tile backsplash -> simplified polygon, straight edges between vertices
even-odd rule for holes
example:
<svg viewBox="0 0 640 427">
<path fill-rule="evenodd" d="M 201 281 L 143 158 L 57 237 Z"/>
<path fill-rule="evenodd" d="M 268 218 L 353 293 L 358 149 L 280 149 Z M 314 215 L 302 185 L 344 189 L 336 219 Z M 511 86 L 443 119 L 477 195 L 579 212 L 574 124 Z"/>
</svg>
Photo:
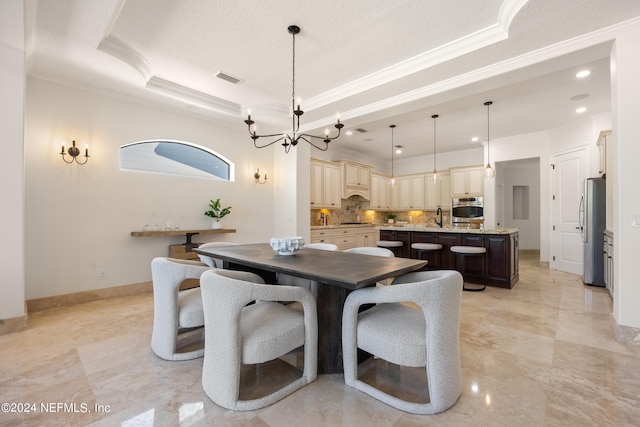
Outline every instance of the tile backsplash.
<svg viewBox="0 0 640 427">
<path fill-rule="evenodd" d="M 323 225 L 321 219 L 323 212 L 328 218 L 327 225 L 334 226 L 347 222 L 368 222 L 377 225 L 387 224 L 389 213 L 395 214 L 395 221 L 404 221 L 410 224 L 424 224 L 426 225 L 435 224 L 436 218 L 436 210 L 396 211 L 382 211 L 364 210 L 361 205 L 362 199 L 356 195 L 347 199 L 341 199 L 341 209 L 311 209 L 310 221 L 312 226 L 319 226 Z M 449 210 L 443 210 L 443 222 L 447 225 L 450 221 Z"/>
</svg>

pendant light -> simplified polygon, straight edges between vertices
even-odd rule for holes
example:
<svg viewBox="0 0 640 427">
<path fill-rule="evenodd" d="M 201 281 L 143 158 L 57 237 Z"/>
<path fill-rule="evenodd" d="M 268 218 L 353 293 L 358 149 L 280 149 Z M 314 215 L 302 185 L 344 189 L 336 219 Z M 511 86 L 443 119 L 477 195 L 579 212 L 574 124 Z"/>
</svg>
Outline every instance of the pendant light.
<svg viewBox="0 0 640 427">
<path fill-rule="evenodd" d="M 394 174 L 394 128 L 397 126 L 393 124 L 389 126 L 391 129 L 391 174 L 390 183 L 391 187 L 395 187 L 396 185 L 396 180 Z"/>
<path fill-rule="evenodd" d="M 489 154 L 490 155 L 489 149 L 490 149 L 489 126 L 489 108 L 492 104 L 492 101 L 488 101 L 483 104 L 487 107 L 487 163 L 484 170 L 484 178 L 494 178 L 496 174 L 495 168 L 491 167 Z"/>
<path fill-rule="evenodd" d="M 436 120 L 439 116 L 435 114 L 431 116 L 433 120 L 433 127 L 434 131 L 433 144 L 434 147 L 433 152 L 434 162 L 433 171 L 430 178 L 433 183 L 436 184 L 440 183 L 442 178 L 440 174 L 437 172 L 436 165 Z"/>
</svg>

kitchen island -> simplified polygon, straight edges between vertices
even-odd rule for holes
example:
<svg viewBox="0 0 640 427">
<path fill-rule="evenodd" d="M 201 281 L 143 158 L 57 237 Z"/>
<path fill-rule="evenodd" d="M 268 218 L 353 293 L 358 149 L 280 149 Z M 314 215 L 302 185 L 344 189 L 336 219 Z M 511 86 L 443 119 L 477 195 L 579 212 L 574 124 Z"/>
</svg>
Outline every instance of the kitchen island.
<svg viewBox="0 0 640 427">
<path fill-rule="evenodd" d="M 483 283 L 486 275 L 486 285 L 511 289 L 519 281 L 518 228 L 508 228 L 492 230 L 449 228 L 434 228 L 415 225 L 405 226 L 383 226 L 377 227 L 380 232 L 380 240 L 398 240 L 404 243 L 401 248 L 397 248 L 396 255 L 401 257 L 428 260 L 427 269 L 459 269 L 459 261 L 455 254 L 450 251 L 451 246 L 476 246 L 485 247 L 487 251 L 483 264 L 481 257 L 470 257 L 465 262 L 465 281 L 472 283 Z M 421 252 L 411 249 L 412 243 L 438 243 L 442 245 L 442 250 L 429 252 Z"/>
</svg>

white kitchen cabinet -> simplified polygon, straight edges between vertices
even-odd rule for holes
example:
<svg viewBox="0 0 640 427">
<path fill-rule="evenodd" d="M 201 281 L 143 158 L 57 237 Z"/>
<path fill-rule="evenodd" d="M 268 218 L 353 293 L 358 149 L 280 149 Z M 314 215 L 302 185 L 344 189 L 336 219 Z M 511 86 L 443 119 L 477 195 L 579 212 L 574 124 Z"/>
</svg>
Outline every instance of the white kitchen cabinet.
<svg viewBox="0 0 640 427">
<path fill-rule="evenodd" d="M 361 246 L 375 247 L 378 240 L 379 231 L 370 225 L 366 227 L 350 227 L 328 228 L 315 228 L 311 230 L 311 243 L 331 243 L 337 245 L 339 250 L 343 250 Z"/>
<path fill-rule="evenodd" d="M 370 166 L 348 161 L 340 161 L 343 166 L 343 187 L 342 198 L 347 198 L 354 195 L 358 195 L 361 196 L 367 200 L 370 200 L 371 174 L 372 169 Z"/>
<path fill-rule="evenodd" d="M 611 135 L 611 131 L 610 130 L 601 132 L 597 141 L 597 146 L 599 150 L 599 176 L 603 176 L 606 175 L 607 153 L 607 140 Z"/>
<path fill-rule="evenodd" d="M 438 171 L 442 178 L 440 183 L 434 183 L 431 178 L 431 174 L 427 174 L 425 180 L 425 209 L 434 210 L 440 207 L 444 210 L 449 210 L 451 205 L 451 177 L 449 171 Z"/>
<path fill-rule="evenodd" d="M 310 207 L 313 209 L 327 208 L 328 209 L 339 209 L 341 206 L 342 180 L 342 172 L 341 165 L 329 162 L 311 159 L 311 182 Z"/>
<path fill-rule="evenodd" d="M 397 178 L 396 188 L 394 190 L 395 199 L 394 208 L 396 209 L 409 210 L 421 210 L 425 208 L 425 174 L 420 174 L 416 175 L 408 175 Z"/>
<path fill-rule="evenodd" d="M 456 168 L 450 169 L 451 183 L 451 189 L 452 197 L 483 196 L 484 174 L 484 169 L 482 165 L 478 166 L 474 166 L 462 168 Z"/>
<path fill-rule="evenodd" d="M 378 173 L 372 172 L 371 177 L 371 190 L 370 209 L 375 210 L 387 210 L 391 208 L 390 199 L 390 192 L 389 177 Z"/>
<path fill-rule="evenodd" d="M 367 228 L 355 228 L 356 240 L 356 247 L 375 247 L 379 238 L 379 231 L 372 228 L 367 227 Z"/>
</svg>

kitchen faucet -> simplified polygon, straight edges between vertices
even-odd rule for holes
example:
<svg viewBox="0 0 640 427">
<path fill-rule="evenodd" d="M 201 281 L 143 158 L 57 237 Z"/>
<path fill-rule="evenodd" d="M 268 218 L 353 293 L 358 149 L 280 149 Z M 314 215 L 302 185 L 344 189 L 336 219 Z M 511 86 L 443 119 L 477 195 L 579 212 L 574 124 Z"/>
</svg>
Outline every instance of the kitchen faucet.
<svg viewBox="0 0 640 427">
<path fill-rule="evenodd" d="M 439 221 L 436 219 L 435 223 L 441 228 L 443 227 L 442 212 L 442 211 L 441 207 L 438 207 L 436 212 L 436 216 L 439 216 Z"/>
</svg>

